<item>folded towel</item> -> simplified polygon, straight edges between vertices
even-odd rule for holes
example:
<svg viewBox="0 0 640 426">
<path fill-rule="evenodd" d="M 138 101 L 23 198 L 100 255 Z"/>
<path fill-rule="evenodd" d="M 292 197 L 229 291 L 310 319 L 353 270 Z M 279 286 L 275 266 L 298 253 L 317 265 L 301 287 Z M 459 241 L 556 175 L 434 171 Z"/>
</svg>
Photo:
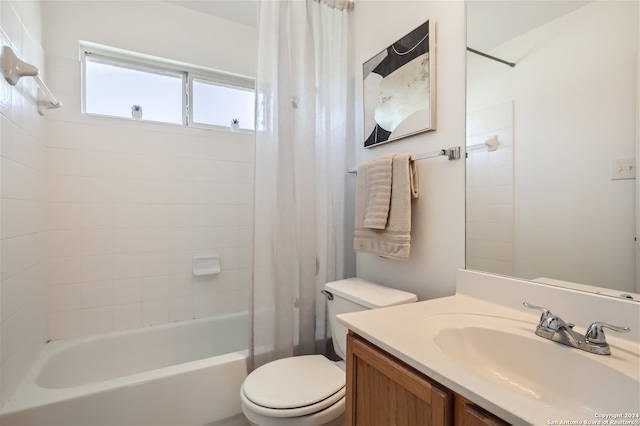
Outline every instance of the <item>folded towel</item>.
<svg viewBox="0 0 640 426">
<path fill-rule="evenodd" d="M 367 185 L 370 181 L 368 172 L 361 175 L 359 166 L 356 190 L 356 206 L 354 247 L 355 251 L 375 253 L 383 257 L 395 259 L 408 259 L 410 251 L 411 211 L 411 200 L 418 197 L 418 186 L 417 171 L 411 158 L 411 154 L 393 154 L 392 162 L 391 197 L 385 229 L 374 229 L 365 226 L 366 202 L 369 192 Z"/>
<path fill-rule="evenodd" d="M 364 218 L 363 225 L 365 228 L 378 229 L 384 229 L 387 224 L 391 200 L 392 166 L 393 155 L 389 155 L 381 158 L 364 163 L 358 167 L 357 180 L 361 189 L 360 193 L 364 207 Z"/>
</svg>

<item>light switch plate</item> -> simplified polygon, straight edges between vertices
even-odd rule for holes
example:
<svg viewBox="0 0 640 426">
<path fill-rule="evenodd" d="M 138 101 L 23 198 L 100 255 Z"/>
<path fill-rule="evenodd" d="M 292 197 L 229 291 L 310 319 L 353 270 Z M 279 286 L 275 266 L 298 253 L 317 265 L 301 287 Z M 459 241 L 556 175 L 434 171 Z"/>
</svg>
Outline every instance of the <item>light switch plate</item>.
<svg viewBox="0 0 640 426">
<path fill-rule="evenodd" d="M 612 160 L 611 178 L 612 180 L 629 179 L 636 179 L 636 161 L 635 157 L 626 157 L 624 158 L 616 158 Z"/>
</svg>

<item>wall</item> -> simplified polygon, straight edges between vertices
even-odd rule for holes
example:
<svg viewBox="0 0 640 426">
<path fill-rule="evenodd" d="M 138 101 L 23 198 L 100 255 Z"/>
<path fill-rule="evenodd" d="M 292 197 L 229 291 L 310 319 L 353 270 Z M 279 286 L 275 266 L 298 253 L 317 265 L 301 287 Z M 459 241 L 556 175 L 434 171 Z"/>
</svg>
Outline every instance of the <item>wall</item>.
<svg viewBox="0 0 640 426">
<path fill-rule="evenodd" d="M 383 1 L 364 0 L 356 2 L 354 15 L 356 35 L 355 63 L 358 92 L 356 103 L 358 115 L 356 148 L 357 164 L 388 154 L 407 152 L 419 154 L 452 147 L 465 145 L 465 7 L 463 1 Z M 416 293 L 421 300 L 450 295 L 455 292 L 456 269 L 465 266 L 465 160 L 450 161 L 443 157 L 418 161 L 420 195 L 413 203 L 411 256 L 407 261 L 388 260 L 368 253 L 357 253 L 357 276 Z M 437 130 L 367 149 L 363 148 L 362 114 L 358 106 L 362 104 L 361 84 L 363 63 L 427 20 L 436 24 L 437 62 Z"/>
<path fill-rule="evenodd" d="M 515 274 L 514 224 L 513 145 L 513 102 L 507 102 L 467 113 L 467 139 L 466 220 L 466 268 L 482 271 L 491 271 L 498 274 L 511 276 Z M 489 151 L 484 142 L 495 137 L 499 145 L 496 150 Z M 469 149 L 479 144 L 481 148 Z"/>
<path fill-rule="evenodd" d="M 514 69 L 473 55 L 469 55 L 469 112 L 507 102 L 514 102 L 514 124 L 515 246 L 514 267 L 516 276 L 530 279 L 548 277 L 606 287 L 614 285 L 621 290 L 634 292 L 635 288 L 635 180 L 611 180 L 612 158 L 636 156 L 637 40 L 638 14 L 638 2 L 594 2 L 573 12 L 497 47 L 489 53 L 518 63 Z M 562 251 L 561 258 L 550 246 Z"/>
<path fill-rule="evenodd" d="M 18 381 L 47 339 L 45 309 L 44 265 L 45 261 L 45 195 L 46 149 L 43 138 L 45 119 L 37 114 L 35 105 L 36 85 L 32 78 L 22 78 L 16 86 L 9 85 L 4 78 L 0 78 L 0 148 L 1 194 L 0 215 L 1 219 L 0 238 L 0 297 L 1 301 L 0 314 L 0 406 L 4 404 L 16 388 Z M 37 2 L 27 2 L 1 1 L 0 6 L 1 27 L 0 44 L 10 46 L 20 58 L 39 67 L 43 75 L 47 75 L 44 69 L 44 55 L 41 45 L 41 25 L 40 10 Z"/>
<path fill-rule="evenodd" d="M 247 309 L 249 283 L 251 272 L 253 209 L 253 135 L 80 115 L 80 88 L 79 39 L 240 74 L 254 75 L 256 29 L 162 2 L 113 2 L 49 1 L 43 3 L 43 29 L 51 89 L 64 103 L 63 109 L 48 112 L 48 152 L 47 273 L 49 338 L 56 339 L 165 323 Z M 212 277 L 193 277 L 192 257 L 204 254 L 218 254 L 221 258 L 222 273 Z"/>
</svg>

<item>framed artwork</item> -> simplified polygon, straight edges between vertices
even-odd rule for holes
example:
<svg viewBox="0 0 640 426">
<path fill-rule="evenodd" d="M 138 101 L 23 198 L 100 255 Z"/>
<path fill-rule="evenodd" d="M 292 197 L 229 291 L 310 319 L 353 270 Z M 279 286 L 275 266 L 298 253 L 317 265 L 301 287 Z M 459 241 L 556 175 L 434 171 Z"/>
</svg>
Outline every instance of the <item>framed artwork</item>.
<svg viewBox="0 0 640 426">
<path fill-rule="evenodd" d="M 363 64 L 364 147 L 368 148 L 419 133 L 435 130 L 436 112 L 435 96 L 436 92 L 435 67 L 435 26 L 433 22 L 427 21 Z"/>
</svg>

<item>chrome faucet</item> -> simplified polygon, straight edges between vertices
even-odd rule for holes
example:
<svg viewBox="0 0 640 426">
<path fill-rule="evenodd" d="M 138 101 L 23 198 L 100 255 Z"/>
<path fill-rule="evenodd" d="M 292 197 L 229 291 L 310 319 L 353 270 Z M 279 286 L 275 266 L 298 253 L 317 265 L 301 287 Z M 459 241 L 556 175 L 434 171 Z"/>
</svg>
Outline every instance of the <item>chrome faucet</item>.
<svg viewBox="0 0 640 426">
<path fill-rule="evenodd" d="M 546 308 L 523 302 L 525 307 L 542 311 L 539 323 L 535 332 L 538 336 L 569 346 L 583 350 L 592 353 L 602 355 L 611 355 L 610 345 L 606 342 L 603 328 L 607 328 L 618 332 L 625 333 L 630 331 L 630 327 L 621 327 L 601 322 L 595 322 L 590 325 L 584 336 L 573 330 L 574 324 L 566 322 L 559 317 L 553 314 Z"/>
</svg>

